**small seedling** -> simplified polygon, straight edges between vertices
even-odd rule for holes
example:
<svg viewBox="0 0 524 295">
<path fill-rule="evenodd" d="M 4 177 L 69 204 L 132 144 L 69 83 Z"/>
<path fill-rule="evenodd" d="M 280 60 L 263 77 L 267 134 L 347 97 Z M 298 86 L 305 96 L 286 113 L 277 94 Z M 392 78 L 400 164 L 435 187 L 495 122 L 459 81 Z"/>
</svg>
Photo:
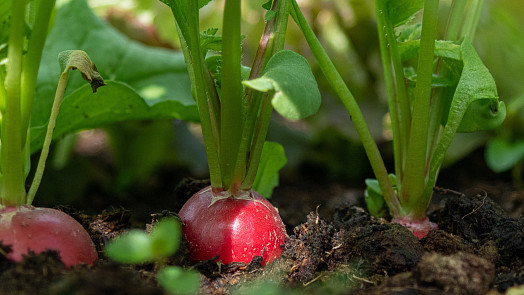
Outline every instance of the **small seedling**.
<svg viewBox="0 0 524 295">
<path fill-rule="evenodd" d="M 7 50 L 6 59 L 0 63 L 0 148 L 0 243 L 11 247 L 11 251 L 6 255 L 11 259 L 18 261 L 30 250 L 36 253 L 49 249 L 58 251 L 66 266 L 82 263 L 91 264 L 97 260 L 97 253 L 93 243 L 84 228 L 70 216 L 60 211 L 48 208 L 38 208 L 31 206 L 42 177 L 58 112 L 66 87 L 70 69 L 79 69 L 83 78 L 91 84 L 93 92 L 104 83 L 94 65 L 85 52 L 76 50 L 65 51 L 59 54 L 59 61 L 62 71 L 58 85 L 43 147 L 32 184 L 28 192 L 26 192 L 25 183 L 30 167 L 30 147 L 29 128 L 37 75 L 51 15 L 54 8 L 54 0 L 42 0 L 33 5 L 26 5 L 25 1 L 13 1 L 3 6 L 11 8 L 11 14 L 1 15 L 3 26 L 9 27 L 9 35 L 2 42 L 7 41 L 1 50 Z M 25 16 L 35 13 L 30 24 L 32 29 L 31 34 L 27 34 Z"/>
<path fill-rule="evenodd" d="M 105 254 L 111 259 L 121 263 L 134 264 L 150 263 L 153 262 L 157 264 L 160 269 L 157 274 L 157 280 L 164 289 L 173 294 L 196 294 L 200 285 L 200 280 L 198 272 L 183 269 L 176 266 L 165 266 L 166 260 L 178 250 L 182 235 L 180 222 L 172 218 L 164 218 L 156 223 L 153 227 L 149 235 L 140 230 L 132 230 L 112 241 L 105 247 Z"/>
</svg>

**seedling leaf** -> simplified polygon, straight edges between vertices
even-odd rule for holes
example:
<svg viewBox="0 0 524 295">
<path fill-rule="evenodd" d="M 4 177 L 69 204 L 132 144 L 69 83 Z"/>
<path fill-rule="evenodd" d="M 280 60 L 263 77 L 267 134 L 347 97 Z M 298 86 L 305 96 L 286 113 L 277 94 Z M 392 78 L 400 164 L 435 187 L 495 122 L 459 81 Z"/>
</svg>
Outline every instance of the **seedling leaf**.
<svg viewBox="0 0 524 295">
<path fill-rule="evenodd" d="M 246 86 L 262 92 L 274 91 L 272 102 L 274 108 L 283 116 L 291 120 L 296 120 L 301 119 L 315 113 L 318 109 L 321 101 L 320 94 L 316 81 L 311 71 L 309 64 L 305 58 L 294 52 L 286 50 L 282 50 L 274 55 L 269 61 L 266 67 L 264 74 L 259 78 L 242 82 Z"/>
<path fill-rule="evenodd" d="M 387 217 L 387 207 L 377 179 L 365 179 L 366 189 L 364 193 L 366 205 L 371 215 L 377 217 Z M 396 186 L 396 176 L 393 174 L 389 174 L 389 178 L 393 186 Z"/>
<path fill-rule="evenodd" d="M 287 159 L 283 147 L 279 143 L 266 141 L 263 146 L 260 163 L 253 186 L 253 189 L 258 192 L 263 196 L 270 199 L 273 190 L 279 183 L 279 172 L 287 162 Z"/>
<path fill-rule="evenodd" d="M 170 294 L 197 294 L 200 284 L 200 280 L 199 273 L 195 271 L 185 270 L 179 267 L 174 266 L 170 266 L 163 269 L 158 272 L 157 276 L 157 280 L 163 288 L 167 290 Z"/>
<path fill-rule="evenodd" d="M 152 252 L 154 256 L 159 258 L 168 257 L 175 253 L 179 246 L 181 239 L 181 228 L 180 223 L 176 220 L 172 218 L 165 218 L 160 221 L 154 226 L 152 231 L 150 235 Z"/>
<path fill-rule="evenodd" d="M 108 244 L 105 249 L 105 254 L 111 259 L 121 263 L 136 264 L 148 262 L 154 258 L 151 241 L 144 231 L 136 230 L 132 230 Z"/>
</svg>

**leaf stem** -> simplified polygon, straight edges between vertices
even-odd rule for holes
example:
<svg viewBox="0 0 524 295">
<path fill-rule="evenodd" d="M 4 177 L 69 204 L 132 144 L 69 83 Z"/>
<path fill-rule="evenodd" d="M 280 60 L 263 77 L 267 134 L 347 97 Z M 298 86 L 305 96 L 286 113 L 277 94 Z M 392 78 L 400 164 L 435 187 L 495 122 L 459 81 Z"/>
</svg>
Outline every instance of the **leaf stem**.
<svg viewBox="0 0 524 295">
<path fill-rule="evenodd" d="M 36 82 L 42 54 L 43 49 L 49 28 L 50 18 L 55 4 L 55 0 L 43 0 L 37 2 L 37 9 L 35 22 L 31 33 L 31 37 L 28 43 L 27 52 L 24 58 L 21 84 L 21 94 L 22 130 L 27 130 L 29 126 L 34 95 L 36 88 Z M 23 137 L 22 146 L 27 138 Z"/>
<path fill-rule="evenodd" d="M 404 80 L 403 68 L 400 59 L 396 42 L 394 28 L 387 22 L 385 1 L 379 0 L 375 0 L 376 8 L 378 35 L 379 39 L 382 64 L 384 69 L 384 77 L 386 86 L 388 101 L 388 106 L 391 122 L 393 137 L 395 175 L 402 180 L 404 165 L 405 153 L 407 146 L 407 137 L 409 133 L 409 123 L 411 119 L 409 102 L 406 91 Z M 400 180 L 398 186 L 398 191 L 402 190 Z"/>
<path fill-rule="evenodd" d="M 473 11 L 466 18 L 463 29 L 463 34 L 464 38 L 472 42 L 474 38 L 475 33 L 480 17 L 483 5 L 484 0 L 473 0 L 471 4 L 470 11 Z"/>
<path fill-rule="evenodd" d="M 435 43 L 437 28 L 439 0 L 425 0 L 418 64 L 417 73 L 417 80 L 415 90 L 413 106 L 411 130 L 408 146 L 406 162 L 406 167 L 402 184 L 403 189 L 400 198 L 401 198 L 402 206 L 408 209 L 410 204 L 416 204 L 422 196 L 426 181 L 426 168 L 429 120 L 430 102 L 431 98 L 433 65 Z M 414 218 L 422 218 L 425 216 L 425 212 L 412 212 Z"/>
<path fill-rule="evenodd" d="M 33 201 L 42 179 L 46 161 L 48 156 L 49 152 L 50 145 L 52 141 L 52 136 L 55 126 L 60 107 L 67 84 L 68 81 L 69 69 L 61 74 L 58 84 L 52 108 L 42 149 L 33 180 L 31 186 L 27 195 L 27 199 L 26 204 L 30 205 Z"/>
<path fill-rule="evenodd" d="M 240 154 L 245 156 L 247 160 L 245 171 L 245 175 L 241 185 L 241 189 L 246 190 L 251 188 L 254 182 L 260 161 L 261 154 L 267 133 L 272 111 L 272 106 L 269 102 L 270 94 L 258 92 L 246 86 L 245 105 L 247 115 L 243 133 Z M 290 5 L 289 0 L 275 0 L 272 5 L 272 9 L 276 8 L 278 12 L 277 16 L 268 22 L 261 38 L 250 76 L 250 79 L 254 79 L 261 75 L 265 67 L 271 56 L 284 48 L 284 44 L 288 21 Z M 249 148 L 249 156 L 247 153 Z"/>
<path fill-rule="evenodd" d="M 11 29 L 9 39 L 7 72 L 5 80 L 6 99 L 5 104 L 5 110 L 2 115 L 1 148 L 2 179 L 0 185 L 1 190 L 0 194 L 1 204 L 8 206 L 13 206 L 25 204 L 26 193 L 24 184 L 25 180 L 23 170 L 22 136 L 26 135 L 26 131 L 22 131 L 20 102 L 24 35 L 25 23 L 25 0 L 14 0 L 12 6 Z"/>
<path fill-rule="evenodd" d="M 322 71 L 332 87 L 339 97 L 350 115 L 364 147 L 374 173 L 378 181 L 385 200 L 394 215 L 398 213 L 399 204 L 379 150 L 371 134 L 360 109 L 356 101 L 332 62 L 303 15 L 296 1 L 292 0 L 293 9 L 291 11 L 293 18 L 301 30 L 310 48 L 318 61 Z"/>
<path fill-rule="evenodd" d="M 244 180 L 241 188 L 244 190 L 250 189 L 255 181 L 256 175 L 260 161 L 262 152 L 270 121 L 273 108 L 271 102 L 269 98 L 273 96 L 273 93 L 266 93 L 264 96 L 261 108 L 260 115 L 255 132 L 252 147 L 248 164 L 248 169 Z"/>
<path fill-rule="evenodd" d="M 218 188 L 222 188 L 222 181 L 218 151 L 219 141 L 218 110 L 216 94 L 211 87 L 208 81 L 210 78 L 202 57 L 200 47 L 198 13 L 199 15 L 198 1 L 189 1 L 188 13 L 184 14 L 181 6 L 179 6 L 177 1 L 172 1 L 173 7 L 171 7 L 177 26 L 178 34 L 181 44 L 191 82 L 192 93 L 196 100 L 200 119 L 209 168 L 210 178 L 212 187 Z"/>
<path fill-rule="evenodd" d="M 222 47 L 222 86 L 220 128 L 221 132 L 219 153 L 220 157 L 220 165 L 224 189 L 234 192 L 239 189 L 241 180 L 241 175 L 235 175 L 235 170 L 242 133 L 243 122 L 242 99 L 243 95 L 242 91 L 241 76 L 241 0 L 226 0 L 224 9 Z"/>
</svg>

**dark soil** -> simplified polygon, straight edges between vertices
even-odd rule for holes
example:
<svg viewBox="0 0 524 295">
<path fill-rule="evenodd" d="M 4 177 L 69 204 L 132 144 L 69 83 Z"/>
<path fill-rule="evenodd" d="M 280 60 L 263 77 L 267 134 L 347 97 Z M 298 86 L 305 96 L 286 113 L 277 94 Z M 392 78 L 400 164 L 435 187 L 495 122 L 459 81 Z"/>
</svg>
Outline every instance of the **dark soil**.
<svg viewBox="0 0 524 295">
<path fill-rule="evenodd" d="M 360 193 L 333 184 L 328 190 L 329 196 L 320 197 L 316 195 L 325 191 L 284 184 L 276 191 L 273 203 L 277 205 L 286 224 L 291 227 L 282 259 L 264 268 L 260 267 L 260 259 L 254 259 L 250 265 L 239 264 L 223 265 L 210 261 L 192 265 L 183 246 L 169 263 L 198 270 L 201 274 L 201 294 L 257 294 L 263 291 L 267 294 L 288 294 L 292 291 L 301 294 L 488 294 L 500 294 L 512 287 L 524 284 L 524 219 L 513 217 L 492 200 L 491 193 L 484 190 L 465 195 L 451 190 L 440 189 L 436 191 L 430 219 L 439 224 L 439 230 L 430 232 L 424 239 L 418 240 L 406 228 L 371 216 L 359 206 Z M 0 255 L 0 294 L 165 294 L 155 281 L 156 266 L 152 264 L 129 266 L 115 264 L 104 257 L 103 248 L 106 243 L 131 227 L 132 211 L 119 208 L 91 216 L 68 207 L 61 209 L 79 220 L 91 235 L 101 258 L 94 266 L 78 266 L 67 270 L 56 253 L 51 251 L 37 255 L 28 255 L 22 263 L 11 262 Z M 175 189 L 177 204 L 168 210 L 177 211 L 187 198 L 203 187 L 209 185 L 207 181 L 186 179 Z M 289 201 L 289 194 L 278 200 L 279 193 L 291 191 L 305 209 L 312 210 L 300 225 L 297 210 Z M 166 210 L 152 215 L 151 222 L 175 213 Z M 337 199 L 339 203 L 329 202 L 320 207 L 314 201 L 328 198 Z M 495 195 L 499 203 L 506 204 L 503 199 L 512 201 L 511 193 L 504 196 Z M 8 247 L 1 247 L 4 252 L 9 251 Z"/>
</svg>

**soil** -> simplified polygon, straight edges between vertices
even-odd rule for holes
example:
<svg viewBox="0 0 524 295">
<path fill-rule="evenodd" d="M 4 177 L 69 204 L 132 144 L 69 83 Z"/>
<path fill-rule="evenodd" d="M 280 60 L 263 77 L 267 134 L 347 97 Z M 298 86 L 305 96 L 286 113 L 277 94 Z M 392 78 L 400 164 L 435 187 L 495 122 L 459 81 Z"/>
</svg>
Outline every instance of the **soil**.
<svg viewBox="0 0 524 295">
<path fill-rule="evenodd" d="M 346 187 L 339 183 L 317 183 L 313 180 L 302 183 L 290 178 L 282 180 L 271 201 L 278 208 L 287 227 L 289 236 L 285 244 L 283 258 L 263 268 L 260 259 L 256 258 L 249 264 L 236 264 L 224 265 L 209 261 L 194 264 L 188 260 L 184 245 L 167 263 L 197 270 L 201 273 L 201 294 L 503 294 L 512 290 L 524 293 L 524 221 L 522 217 L 524 192 L 516 190 L 503 181 L 494 181 L 482 184 L 470 183 L 470 189 L 460 188 L 461 193 L 451 189 L 437 188 L 429 212 L 430 219 L 439 225 L 439 230 L 431 231 L 425 238 L 418 240 L 404 227 L 370 216 L 362 206 L 362 190 Z M 88 230 L 99 252 L 100 259 L 95 265 L 66 268 L 56 253 L 51 251 L 36 255 L 30 253 L 21 263 L 15 263 L 0 255 L 0 294 L 167 294 L 156 284 L 157 265 L 151 264 L 126 266 L 112 262 L 104 256 L 103 247 L 110 240 L 133 227 L 150 228 L 150 224 L 165 216 L 174 216 L 187 198 L 210 182 L 203 180 L 185 179 L 169 192 L 176 202 L 164 210 L 151 211 L 148 222 L 138 223 L 133 216 L 138 209 L 110 209 L 97 214 L 85 214 L 70 207 L 59 208 L 74 217 Z M 8 247 L 2 246 L 0 253 L 9 251 Z"/>
</svg>

